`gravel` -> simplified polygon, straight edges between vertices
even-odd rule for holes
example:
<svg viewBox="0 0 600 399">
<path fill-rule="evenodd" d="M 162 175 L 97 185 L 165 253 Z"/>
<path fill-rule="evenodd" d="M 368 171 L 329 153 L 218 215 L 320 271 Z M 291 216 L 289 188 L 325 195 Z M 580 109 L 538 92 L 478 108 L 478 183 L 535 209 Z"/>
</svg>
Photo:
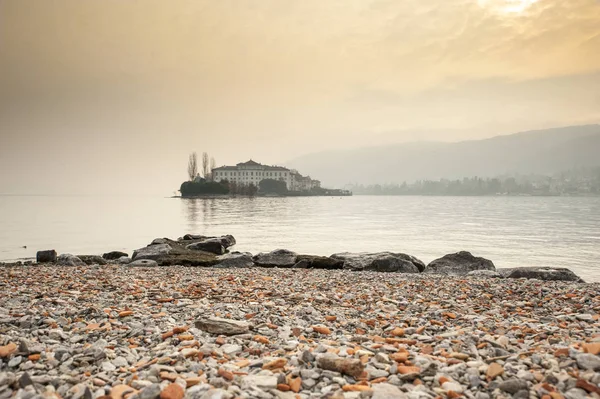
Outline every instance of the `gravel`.
<svg viewBox="0 0 600 399">
<path fill-rule="evenodd" d="M 93 266 L 37 266 L 0 267 L 0 399 L 17 398 L 133 399 L 232 398 L 377 398 L 422 399 L 445 398 L 600 398 L 600 284 L 531 280 L 305 269 L 165 267 Z"/>
</svg>

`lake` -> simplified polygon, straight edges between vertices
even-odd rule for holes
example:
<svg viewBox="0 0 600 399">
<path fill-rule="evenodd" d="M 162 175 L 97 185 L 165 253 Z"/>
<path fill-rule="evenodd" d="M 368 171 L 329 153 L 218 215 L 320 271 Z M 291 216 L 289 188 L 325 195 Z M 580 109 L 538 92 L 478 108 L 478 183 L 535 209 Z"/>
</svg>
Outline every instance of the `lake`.
<svg viewBox="0 0 600 399">
<path fill-rule="evenodd" d="M 587 281 L 600 281 L 600 197 L 396 197 L 384 196 L 194 199 L 148 197 L 94 197 L 0 196 L 0 257 L 2 261 L 33 258 L 37 250 L 55 248 L 59 253 L 98 254 L 112 250 L 123 250 L 127 252 L 146 245 L 156 237 L 176 238 L 188 233 L 211 235 L 233 234 L 239 243 L 232 249 L 254 253 L 284 248 L 307 254 L 328 255 L 337 252 L 384 251 L 403 252 L 416 256 L 426 263 L 445 254 L 465 250 L 492 260 L 497 267 L 538 266 L 569 267 Z"/>
</svg>

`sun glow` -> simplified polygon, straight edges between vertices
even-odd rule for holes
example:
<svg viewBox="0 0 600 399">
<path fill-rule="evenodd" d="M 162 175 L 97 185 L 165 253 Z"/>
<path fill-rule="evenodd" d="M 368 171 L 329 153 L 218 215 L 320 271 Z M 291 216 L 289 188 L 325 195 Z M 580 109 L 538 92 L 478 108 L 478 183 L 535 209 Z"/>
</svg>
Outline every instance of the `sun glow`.
<svg viewBox="0 0 600 399">
<path fill-rule="evenodd" d="M 498 13 L 505 14 L 522 14 L 530 7 L 534 4 L 538 2 L 538 0 L 478 0 L 478 4 L 482 7 Z"/>
</svg>

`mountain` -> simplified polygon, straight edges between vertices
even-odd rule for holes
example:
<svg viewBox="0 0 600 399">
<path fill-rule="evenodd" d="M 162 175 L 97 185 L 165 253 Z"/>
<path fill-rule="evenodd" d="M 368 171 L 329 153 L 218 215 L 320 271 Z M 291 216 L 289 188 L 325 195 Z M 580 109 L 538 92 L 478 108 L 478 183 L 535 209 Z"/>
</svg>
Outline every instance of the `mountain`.
<svg viewBox="0 0 600 399">
<path fill-rule="evenodd" d="M 334 150 L 308 154 L 284 163 L 289 166 L 322 181 L 323 185 L 341 187 L 349 183 L 375 184 L 408 182 L 423 179 L 458 179 L 471 176 L 492 177 L 508 174 L 550 174 L 578 167 L 600 166 L 600 125 L 584 125 L 523 132 L 480 140 L 463 141 L 454 143 L 434 142 L 417 142 L 359 148 L 350 150 Z"/>
</svg>

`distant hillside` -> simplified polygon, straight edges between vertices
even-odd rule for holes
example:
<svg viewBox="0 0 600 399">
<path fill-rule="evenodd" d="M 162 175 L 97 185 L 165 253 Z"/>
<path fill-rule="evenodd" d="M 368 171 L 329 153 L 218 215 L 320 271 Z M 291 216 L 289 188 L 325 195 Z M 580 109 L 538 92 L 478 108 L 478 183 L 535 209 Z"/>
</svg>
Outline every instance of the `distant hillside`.
<svg viewBox="0 0 600 399">
<path fill-rule="evenodd" d="M 374 184 L 410 182 L 421 179 L 461 178 L 468 176 L 493 177 L 506 174 L 527 174 L 531 173 L 550 174 L 578 167 L 600 166 L 600 125 L 586 125 L 524 132 L 481 140 L 476 140 L 453 143 L 431 142 L 418 142 L 335 151 L 328 151 L 309 154 L 287 162 L 286 166 L 300 170 L 320 180 L 325 184 L 340 187 L 350 183 Z"/>
</svg>

